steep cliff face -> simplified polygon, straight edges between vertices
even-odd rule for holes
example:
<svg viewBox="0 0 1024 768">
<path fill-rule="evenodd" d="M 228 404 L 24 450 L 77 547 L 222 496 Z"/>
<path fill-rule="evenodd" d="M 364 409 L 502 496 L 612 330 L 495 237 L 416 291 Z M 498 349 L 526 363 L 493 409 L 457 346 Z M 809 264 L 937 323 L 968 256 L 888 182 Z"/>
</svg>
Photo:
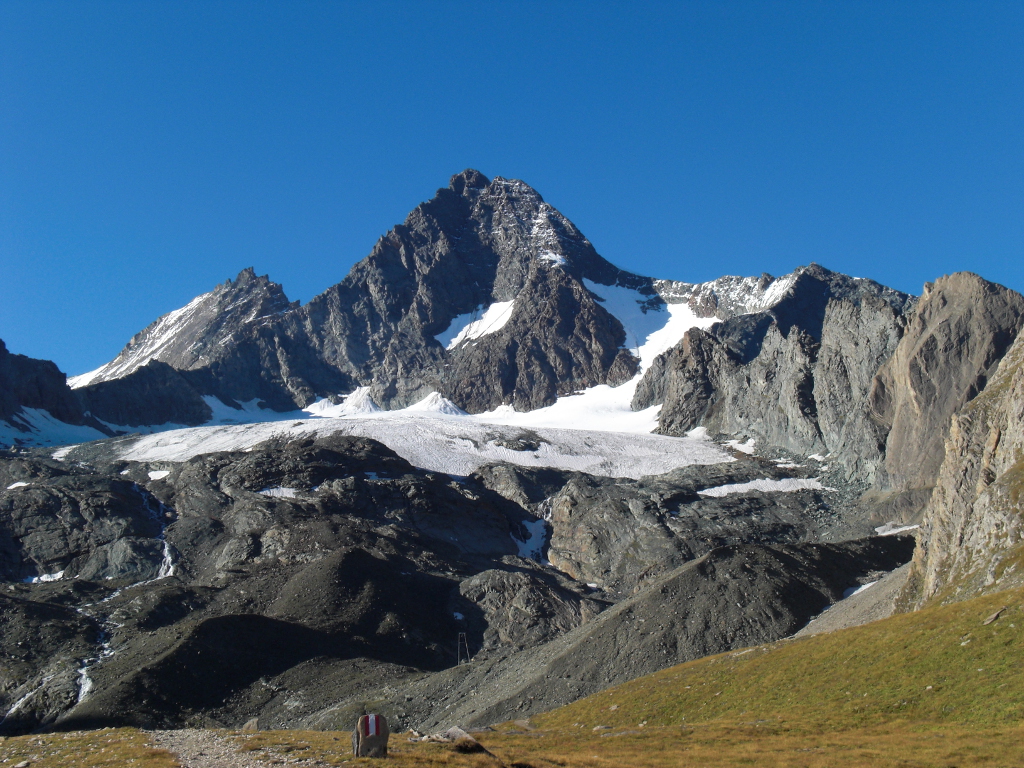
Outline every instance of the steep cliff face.
<svg viewBox="0 0 1024 768">
<path fill-rule="evenodd" d="M 1021 513 L 1024 490 L 1024 337 L 1018 336 L 982 393 L 965 405 L 952 419 L 937 480 L 923 516 L 922 530 L 903 601 L 906 607 L 918 607 L 929 600 L 948 601 L 963 599 L 984 591 L 1009 588 L 1024 582 L 1024 520 Z"/>
<path fill-rule="evenodd" d="M 875 504 L 886 508 L 890 519 L 912 521 L 927 502 L 943 459 L 951 417 L 983 390 L 1024 323 L 1024 296 L 969 273 L 959 273 L 938 279 L 934 285 L 928 285 L 917 306 L 905 336 L 890 359 L 879 369 L 867 401 L 872 416 L 887 434 L 884 474 L 877 479 Z"/>
<path fill-rule="evenodd" d="M 0 421 L 17 422 L 17 417 L 25 408 L 46 410 L 53 417 L 69 424 L 82 425 L 85 421 L 80 405 L 67 385 L 65 376 L 53 362 L 31 358 L 23 355 L 11 354 L 0 339 Z"/>
<path fill-rule="evenodd" d="M 749 435 L 765 443 L 801 453 L 832 452 L 850 475 L 870 480 L 883 457 L 884 432 L 871 420 L 866 401 L 872 379 L 881 364 L 893 353 L 902 335 L 914 298 L 866 280 L 851 278 L 814 266 L 799 270 L 776 303 L 762 311 L 733 316 L 705 330 L 691 329 L 680 343 L 657 359 L 638 388 L 632 407 L 639 409 L 661 402 L 660 432 L 678 436 L 700 425 L 718 433 Z"/>
<path fill-rule="evenodd" d="M 191 426 L 203 424 L 211 418 L 212 411 L 199 392 L 188 380 L 188 372 L 176 370 L 166 363 L 153 359 L 126 376 L 84 386 L 75 391 L 84 408 L 107 423 L 123 427 L 133 427 L 174 423 Z"/>
</svg>

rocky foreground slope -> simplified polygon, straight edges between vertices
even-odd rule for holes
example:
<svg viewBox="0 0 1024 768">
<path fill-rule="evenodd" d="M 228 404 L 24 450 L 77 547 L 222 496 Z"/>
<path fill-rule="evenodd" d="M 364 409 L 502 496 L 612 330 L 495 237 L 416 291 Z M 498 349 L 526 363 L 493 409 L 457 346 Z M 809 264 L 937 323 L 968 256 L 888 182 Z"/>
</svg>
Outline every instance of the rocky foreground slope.
<svg viewBox="0 0 1024 768">
<path fill-rule="evenodd" d="M 463 479 L 417 469 L 378 442 L 348 435 L 269 442 L 242 453 L 202 454 L 183 462 L 100 461 L 94 468 L 15 453 L 0 459 L 0 549 L 4 556 L 2 689 L 6 730 L 107 723 L 236 725 L 258 715 L 267 726 L 336 722 L 378 695 L 398 724 L 425 726 L 442 715 L 437 703 L 458 701 L 466 689 L 451 690 L 462 642 L 482 694 L 459 717 L 479 721 L 499 711 L 534 711 L 543 704 L 568 701 L 601 685 L 713 651 L 789 634 L 874 571 L 891 569 L 910 558 L 912 543 L 894 536 L 868 544 L 807 545 L 842 522 L 821 513 L 838 492 L 811 486 L 784 494 L 755 490 L 717 496 L 700 494 L 768 475 L 798 479 L 809 471 L 743 455 L 704 474 L 693 468 L 655 477 L 613 479 L 557 470 L 490 465 Z M 552 696 L 538 698 L 531 688 L 580 655 L 574 644 L 586 644 L 590 665 Z M 633 658 L 630 664 L 601 663 L 598 648 Z M 656 633 L 632 631 L 646 615 Z"/>
</svg>

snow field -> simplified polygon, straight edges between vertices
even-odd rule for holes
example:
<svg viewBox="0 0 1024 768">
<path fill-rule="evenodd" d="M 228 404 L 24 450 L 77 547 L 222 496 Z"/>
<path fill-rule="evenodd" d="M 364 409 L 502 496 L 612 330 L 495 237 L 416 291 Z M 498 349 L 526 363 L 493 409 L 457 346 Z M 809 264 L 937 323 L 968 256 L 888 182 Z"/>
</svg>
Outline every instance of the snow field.
<svg viewBox="0 0 1024 768">
<path fill-rule="evenodd" d="M 452 350 L 464 342 L 473 339 L 498 331 L 506 324 L 511 317 L 513 309 L 514 301 L 496 302 L 485 309 L 482 306 L 471 312 L 458 316 L 452 320 L 447 330 L 434 337 L 446 350 Z"/>
<path fill-rule="evenodd" d="M 769 492 L 795 492 L 805 490 L 833 490 L 823 486 L 817 478 L 805 479 L 786 478 L 782 479 L 762 479 L 741 483 L 728 484 L 707 489 L 698 492 L 700 496 L 719 498 L 729 495 L 746 493 L 754 491 Z"/>
<path fill-rule="evenodd" d="M 271 438 L 294 439 L 301 436 L 341 434 L 373 438 L 388 446 L 414 466 L 431 471 L 466 477 L 487 462 L 506 462 L 524 466 L 574 470 L 602 476 L 638 478 L 645 475 L 662 474 L 680 466 L 729 462 L 734 459 L 713 442 L 688 438 L 674 438 L 655 435 L 543 428 L 524 435 L 541 443 L 536 451 L 514 451 L 495 442 L 524 438 L 523 430 L 479 422 L 473 417 L 417 414 L 406 411 L 368 418 L 322 418 L 191 428 L 140 436 L 120 449 L 119 458 L 137 461 L 184 461 L 197 455 L 214 452 L 247 450 Z"/>
<path fill-rule="evenodd" d="M 56 446 L 102 439 L 107 436 L 93 427 L 71 425 L 58 420 L 52 416 L 45 410 L 25 407 L 14 417 L 30 428 L 27 433 L 17 429 L 6 421 L 0 421 L 0 445 L 15 445 L 29 437 L 33 441 L 32 445 L 45 446 Z"/>
</svg>

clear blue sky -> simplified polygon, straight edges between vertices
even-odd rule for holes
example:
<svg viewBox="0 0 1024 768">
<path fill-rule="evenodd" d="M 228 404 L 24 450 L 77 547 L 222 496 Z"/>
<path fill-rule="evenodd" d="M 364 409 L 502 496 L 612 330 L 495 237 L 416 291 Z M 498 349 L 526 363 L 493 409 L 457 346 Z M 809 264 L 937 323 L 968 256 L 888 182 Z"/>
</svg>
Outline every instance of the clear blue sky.
<svg viewBox="0 0 1024 768">
<path fill-rule="evenodd" d="M 1024 290 L 1024 3 L 906 2 L 503 3 L 493 2 L 55 2 L 0 1 L 0 335 L 14 352 L 51 359 L 72 375 L 110 360 L 135 331 L 250 265 L 284 285 L 289 297 L 305 301 L 342 278 L 383 233 L 464 167 L 527 181 L 578 225 L 607 259 L 641 274 L 696 281 L 728 274 L 784 273 L 810 261 L 916 293 L 926 279 L 964 269 Z"/>
</svg>

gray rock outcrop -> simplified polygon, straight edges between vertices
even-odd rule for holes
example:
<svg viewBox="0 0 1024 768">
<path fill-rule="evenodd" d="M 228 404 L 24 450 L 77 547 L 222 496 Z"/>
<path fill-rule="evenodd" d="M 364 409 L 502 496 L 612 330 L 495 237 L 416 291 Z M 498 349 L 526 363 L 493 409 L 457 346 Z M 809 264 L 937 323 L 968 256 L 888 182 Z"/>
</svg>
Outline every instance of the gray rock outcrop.
<svg viewBox="0 0 1024 768">
<path fill-rule="evenodd" d="M 986 388 L 952 417 L 943 458 L 923 516 L 919 550 L 915 555 L 903 601 L 905 608 L 918 607 L 929 601 L 954 601 L 1024 583 L 1024 521 L 1020 512 L 1024 486 L 1024 343 L 1020 334 L 989 379 Z"/>
<path fill-rule="evenodd" d="M 872 503 L 886 511 L 875 513 L 890 520 L 914 521 L 930 495 L 944 457 L 944 446 L 952 417 L 984 389 L 1024 323 L 1024 296 L 969 273 L 959 273 L 941 278 L 927 287 L 916 307 L 905 336 L 875 377 L 867 402 L 872 416 L 886 433 L 884 476 L 878 478 Z"/>
<path fill-rule="evenodd" d="M 53 362 L 10 353 L 0 339 L 0 422 L 5 422 L 18 431 L 26 433 L 26 442 L 31 442 L 30 434 L 33 424 L 33 420 L 26 409 L 46 412 L 49 416 L 65 424 L 92 427 L 101 435 L 112 433 L 84 410 L 80 401 L 67 385 L 66 377 Z"/>
<path fill-rule="evenodd" d="M 69 472 L 55 462 L 36 459 L 16 459 L 6 462 L 0 474 L 0 579 L 14 581 L 42 577 L 62 572 L 70 578 L 83 572 L 85 578 L 155 577 L 162 559 L 162 545 L 158 540 L 164 520 L 159 519 L 159 505 L 147 492 L 128 480 L 111 478 L 89 472 Z"/>
<path fill-rule="evenodd" d="M 659 423 L 662 433 L 678 436 L 701 425 L 713 433 L 751 436 L 763 443 L 799 453 L 833 453 L 851 477 L 870 479 L 884 456 L 884 433 L 871 419 L 866 400 L 876 371 L 892 355 L 902 335 L 914 298 L 866 280 L 854 279 L 816 266 L 800 269 L 771 308 L 730 317 L 706 330 L 690 329 L 679 344 L 657 359 L 638 386 L 632 405 L 637 410 L 663 402 Z"/>
<path fill-rule="evenodd" d="M 118 427 L 136 427 L 154 425 L 175 424 L 194 426 L 207 422 L 212 417 L 212 410 L 197 390 L 189 383 L 186 372 L 181 372 L 164 362 L 154 359 L 124 376 L 77 389 L 75 393 L 85 409 L 92 415 Z"/>
</svg>

